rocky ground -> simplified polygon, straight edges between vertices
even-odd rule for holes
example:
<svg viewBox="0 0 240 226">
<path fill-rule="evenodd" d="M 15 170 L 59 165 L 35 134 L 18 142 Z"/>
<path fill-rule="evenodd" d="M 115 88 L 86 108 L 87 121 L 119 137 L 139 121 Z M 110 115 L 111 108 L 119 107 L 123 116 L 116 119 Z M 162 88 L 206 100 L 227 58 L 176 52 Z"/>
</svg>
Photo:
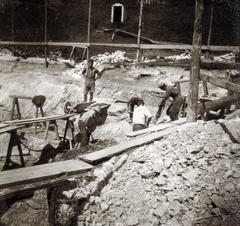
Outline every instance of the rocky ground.
<svg viewBox="0 0 240 226">
<path fill-rule="evenodd" d="M 98 165 L 91 171 L 71 178 L 60 186 L 49 191 L 45 190 L 36 191 L 33 197 L 21 200 L 6 201 L 1 209 L 1 225 L 126 225 L 239 225 L 240 220 L 239 205 L 240 200 L 239 183 L 240 174 L 239 169 L 239 143 L 226 133 L 224 125 L 228 123 L 238 136 L 240 126 L 239 116 L 229 120 L 207 121 L 200 121 L 179 126 L 174 132 L 151 144 L 136 148 Z M 90 144 L 87 153 L 131 139 L 126 137 L 126 133 L 131 131 L 131 126 L 128 122 L 126 104 L 116 100 L 126 100 L 133 90 L 143 92 L 145 103 L 153 115 L 156 113 L 159 94 L 155 86 L 160 79 L 170 82 L 180 75 L 184 78 L 189 78 L 189 68 L 171 67 L 137 67 L 128 63 L 123 64 L 124 59 L 116 60 L 121 63 L 113 64 L 102 60 L 97 61 L 99 69 L 107 68 L 102 77 L 97 81 L 94 101 L 111 104 L 107 121 L 93 133 L 93 137 L 99 141 Z M 46 101 L 43 108 L 46 115 L 62 114 L 65 101 L 69 101 L 73 104 L 82 102 L 83 98 L 82 92 L 83 84 L 81 73 L 82 65 L 76 65 L 72 69 L 64 62 L 50 61 L 49 67 L 45 68 L 43 62 L 29 59 L 17 61 L 10 58 L 1 62 L 0 82 L 1 86 L 0 107 L 0 121 L 9 120 L 12 102 L 8 95 L 13 94 L 32 96 L 37 95 L 46 95 Z M 33 127 L 23 128 L 25 133 L 23 142 L 28 148 L 24 148 L 26 166 L 74 158 L 78 158 L 83 154 L 80 150 L 58 151 L 54 134 L 50 133 L 47 140 L 43 140 L 44 130 L 40 125 L 36 136 Z M 21 100 L 20 107 L 23 118 L 33 117 L 35 113 L 35 107 L 30 100 Z M 5 153 L 8 142 L 8 135 L 1 135 L 1 157 L 0 165 L 3 166 Z M 220 97 L 226 94 L 226 90 L 209 85 L 210 94 L 215 94 Z M 218 77 L 225 77 L 226 71 L 204 71 Z M 183 95 L 187 96 L 189 83 L 185 82 L 180 85 Z M 19 164 L 19 158 L 16 154 L 11 160 Z M 59 121 L 59 132 L 63 133 L 63 125 Z M 50 197 L 50 209 L 46 196 Z M 163 119 L 169 119 L 163 112 Z M 203 90 L 200 84 L 200 96 Z"/>
</svg>

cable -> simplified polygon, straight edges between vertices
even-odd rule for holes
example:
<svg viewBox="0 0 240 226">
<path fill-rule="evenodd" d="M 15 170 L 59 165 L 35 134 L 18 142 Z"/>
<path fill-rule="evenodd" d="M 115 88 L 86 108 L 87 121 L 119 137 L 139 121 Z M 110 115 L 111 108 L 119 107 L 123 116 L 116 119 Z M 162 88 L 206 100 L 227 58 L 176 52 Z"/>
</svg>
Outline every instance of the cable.
<svg viewBox="0 0 240 226">
<path fill-rule="evenodd" d="M 35 150 L 29 147 L 23 143 L 21 139 L 20 139 L 21 144 L 26 148 L 30 151 L 28 152 L 32 151 L 36 152 L 40 152 L 43 150 Z M 26 138 L 23 139 L 28 140 Z M 19 137 L 21 138 L 21 136 Z"/>
</svg>

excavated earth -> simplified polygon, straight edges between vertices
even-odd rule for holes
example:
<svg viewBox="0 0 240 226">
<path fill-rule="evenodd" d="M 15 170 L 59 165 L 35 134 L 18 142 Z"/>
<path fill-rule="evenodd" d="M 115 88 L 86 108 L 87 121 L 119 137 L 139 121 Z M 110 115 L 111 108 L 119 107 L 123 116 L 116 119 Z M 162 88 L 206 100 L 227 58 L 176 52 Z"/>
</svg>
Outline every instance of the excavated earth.
<svg viewBox="0 0 240 226">
<path fill-rule="evenodd" d="M 115 226 L 136 225 L 178 225 L 190 226 L 201 225 L 211 225 L 238 226 L 240 221 L 240 144 L 237 138 L 240 134 L 240 118 L 236 116 L 228 120 L 223 119 L 208 121 L 199 120 L 193 123 L 187 123 L 177 126 L 173 132 L 159 140 L 143 146 L 131 149 L 120 155 L 95 165 L 91 171 L 70 178 L 57 187 L 49 190 L 45 189 L 37 191 L 31 196 L 21 199 L 6 200 L 1 203 L 1 225 L 13 226 L 24 225 L 28 226 L 35 225 L 81 225 L 92 226 L 111 225 Z M 100 69 L 107 68 L 103 75 L 96 83 L 95 101 L 111 104 L 106 122 L 93 133 L 93 137 L 98 141 L 90 144 L 87 150 L 71 150 L 59 148 L 59 143 L 55 138 L 54 133 L 50 132 L 46 141 L 44 137 L 44 126 L 38 125 L 38 134 L 34 134 L 34 127 L 22 128 L 21 133 L 23 145 L 24 158 L 27 167 L 38 164 L 48 164 L 52 162 L 78 158 L 85 154 L 134 139 L 126 136 L 131 130 L 131 126 L 128 122 L 128 115 L 125 102 L 133 91 L 142 92 L 145 102 L 151 113 L 155 115 L 159 98 L 159 92 L 156 88 L 158 80 L 174 81 L 180 75 L 184 78 L 189 78 L 189 68 L 161 66 L 136 66 L 132 64 L 123 62 L 115 64 L 106 63 L 98 65 Z M 76 65 L 71 69 L 66 63 L 51 61 L 47 69 L 41 60 L 17 60 L 9 58 L 1 61 L 0 80 L 1 89 L 0 102 L 0 122 L 9 120 L 12 104 L 11 94 L 31 96 L 40 95 L 46 95 L 46 101 L 43 108 L 46 115 L 63 114 L 64 103 L 69 100 L 72 105 L 83 102 L 83 79 L 81 75 L 81 66 Z M 30 100 L 20 100 L 20 110 L 23 118 L 30 118 L 35 116 L 35 107 Z M 9 135 L 1 134 L 0 167 L 4 165 Z M 226 90 L 209 85 L 209 92 L 219 97 L 226 95 Z M 203 71 L 219 78 L 225 78 L 226 70 Z M 181 88 L 183 95 L 188 96 L 189 82 L 181 83 Z M 16 149 L 12 158 L 14 163 L 10 169 L 20 164 Z M 59 133 L 63 133 L 64 126 L 59 122 Z M 163 111 L 162 122 L 169 119 Z M 202 93 L 202 88 L 200 83 L 200 96 Z M 78 131 L 76 122 L 74 131 Z M 225 129 L 231 127 L 231 133 Z M 150 127 L 155 125 L 151 122 Z"/>
</svg>

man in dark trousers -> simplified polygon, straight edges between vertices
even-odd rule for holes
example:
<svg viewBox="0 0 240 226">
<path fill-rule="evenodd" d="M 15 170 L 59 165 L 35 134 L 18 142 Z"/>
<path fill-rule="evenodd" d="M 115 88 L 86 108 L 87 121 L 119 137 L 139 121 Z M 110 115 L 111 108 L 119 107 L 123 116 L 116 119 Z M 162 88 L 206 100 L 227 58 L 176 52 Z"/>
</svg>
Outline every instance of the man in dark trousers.
<svg viewBox="0 0 240 226">
<path fill-rule="evenodd" d="M 167 115 L 170 116 L 170 120 L 173 121 L 178 120 L 178 116 L 180 109 L 181 106 L 183 102 L 183 97 L 181 93 L 179 82 L 176 82 L 175 85 L 169 85 L 164 82 L 160 82 L 158 86 L 158 88 L 162 89 L 162 90 L 166 91 L 164 95 L 162 97 L 161 101 L 160 101 L 158 110 L 156 114 L 156 121 L 158 120 L 161 115 L 162 110 L 165 104 L 165 101 L 170 97 L 172 97 L 173 101 L 172 102 L 168 108 L 166 112 Z"/>
<path fill-rule="evenodd" d="M 88 93 L 90 93 L 89 100 L 89 102 L 93 100 L 93 94 L 95 91 L 95 81 L 101 77 L 104 70 L 104 69 L 100 72 L 99 70 L 94 67 L 93 68 L 93 63 L 94 63 L 93 59 L 90 59 L 87 67 L 83 69 L 82 73 L 85 79 L 84 90 L 84 102 L 87 102 L 87 97 Z"/>
<path fill-rule="evenodd" d="M 99 123 L 98 122 L 98 117 L 101 113 L 101 107 L 99 106 L 97 106 L 92 109 L 91 109 L 86 112 L 79 118 L 78 125 L 80 132 L 78 135 L 79 138 L 75 139 L 78 141 L 76 142 L 81 144 L 81 148 L 84 147 L 89 144 L 90 137 L 92 133 L 93 132 L 94 132 Z"/>
</svg>

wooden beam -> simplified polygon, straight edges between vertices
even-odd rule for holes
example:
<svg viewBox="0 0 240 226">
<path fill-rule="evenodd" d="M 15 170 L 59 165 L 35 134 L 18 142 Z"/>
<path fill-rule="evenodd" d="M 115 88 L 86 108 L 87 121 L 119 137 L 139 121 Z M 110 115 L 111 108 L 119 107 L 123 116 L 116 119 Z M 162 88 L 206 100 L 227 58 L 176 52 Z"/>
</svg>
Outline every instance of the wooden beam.
<svg viewBox="0 0 240 226">
<path fill-rule="evenodd" d="M 192 58 L 190 72 L 190 76 L 188 100 L 187 115 L 187 122 L 193 122 L 197 121 L 198 107 L 198 94 L 199 90 L 200 58 L 201 54 L 202 36 L 202 20 L 203 4 L 203 0 L 195 0 L 195 12 L 194 31 L 193 35 L 192 52 Z"/>
<path fill-rule="evenodd" d="M 36 118 L 26 119 L 17 120 L 7 121 L 1 122 L 3 123 L 13 125 L 23 125 L 35 123 L 48 121 L 55 120 L 62 120 L 60 119 L 64 120 L 67 119 L 76 115 L 76 113 L 70 113 L 72 114 L 61 115 L 49 116 Z"/>
<path fill-rule="evenodd" d="M 0 201 L 8 199 L 14 199 L 26 196 L 32 193 L 37 190 L 54 187 L 61 185 L 59 184 L 67 180 L 70 176 L 69 177 L 67 173 L 60 176 L 55 179 L 50 179 L 42 181 L 34 182 L 27 184 L 18 185 L 0 189 Z"/>
<path fill-rule="evenodd" d="M 223 128 L 226 133 L 230 136 L 231 140 L 235 143 L 240 143 L 240 137 L 238 132 L 229 122 L 225 120 L 224 122 L 219 122 L 219 123 Z"/>
<path fill-rule="evenodd" d="M 210 101 L 204 102 L 206 103 L 198 104 L 198 114 L 203 115 L 204 112 L 207 112 L 211 110 L 216 111 L 220 109 L 224 108 L 228 105 L 235 102 L 240 99 L 240 95 L 238 94 L 233 94 L 235 95 L 221 97 L 221 98 L 216 100 Z"/>
<path fill-rule="evenodd" d="M 200 78 L 204 81 L 208 82 L 219 87 L 232 91 L 236 93 L 240 93 L 240 85 L 224 80 L 212 77 L 212 76 L 205 74 L 201 73 L 200 76 Z"/>
<path fill-rule="evenodd" d="M 5 127 L 1 125 L 0 131 L 0 135 L 1 134 L 8 132 L 12 132 L 11 131 L 19 129 L 25 127 L 22 125 L 6 125 L 6 127 Z"/>
<path fill-rule="evenodd" d="M 170 127 L 174 127 L 175 126 L 186 122 L 186 118 L 182 118 L 178 120 L 172 122 L 159 124 L 155 126 L 144 129 L 137 131 L 131 132 L 126 135 L 129 137 L 133 137 L 144 134 L 149 133 L 160 131 Z"/>
<path fill-rule="evenodd" d="M 0 172 L 0 187 L 1 189 L 6 188 L 8 188 L 12 186 L 20 185 L 24 185 L 32 183 L 37 182 L 43 181 L 51 179 L 55 179 L 66 173 L 70 175 L 86 172 L 88 170 L 92 169 L 92 165 L 89 164 L 80 160 L 65 160 L 67 161 L 56 162 L 28 167 L 25 167 L 11 170 L 3 171 Z"/>
<path fill-rule="evenodd" d="M 104 46 L 108 47 L 125 48 L 136 48 L 140 47 L 136 44 L 116 43 L 93 43 L 73 42 L 25 42 L 5 41 L 0 41 L 0 45 L 9 45 L 13 46 L 17 45 L 21 45 L 26 46 L 24 45 L 35 46 L 75 46 L 81 48 L 87 48 L 91 46 Z M 141 49 L 178 49 L 183 50 L 187 49 L 190 50 L 192 49 L 192 45 L 184 44 L 141 44 Z M 239 51 L 239 46 L 201 46 L 202 51 L 203 50 L 220 51 Z"/>
<path fill-rule="evenodd" d="M 9 95 L 9 98 L 15 98 L 24 99 L 28 99 L 32 100 L 33 98 L 34 97 L 20 95 Z"/>
<path fill-rule="evenodd" d="M 93 163 L 104 160 L 105 159 L 111 158 L 113 156 L 118 155 L 124 152 L 129 149 L 153 142 L 156 140 L 160 140 L 162 137 L 167 135 L 176 131 L 179 127 L 178 126 L 173 128 L 169 128 L 165 130 L 151 134 L 139 137 L 129 141 L 127 141 L 123 143 L 98 151 L 86 155 L 80 156 L 79 157 L 79 158 L 86 162 Z"/>
</svg>

